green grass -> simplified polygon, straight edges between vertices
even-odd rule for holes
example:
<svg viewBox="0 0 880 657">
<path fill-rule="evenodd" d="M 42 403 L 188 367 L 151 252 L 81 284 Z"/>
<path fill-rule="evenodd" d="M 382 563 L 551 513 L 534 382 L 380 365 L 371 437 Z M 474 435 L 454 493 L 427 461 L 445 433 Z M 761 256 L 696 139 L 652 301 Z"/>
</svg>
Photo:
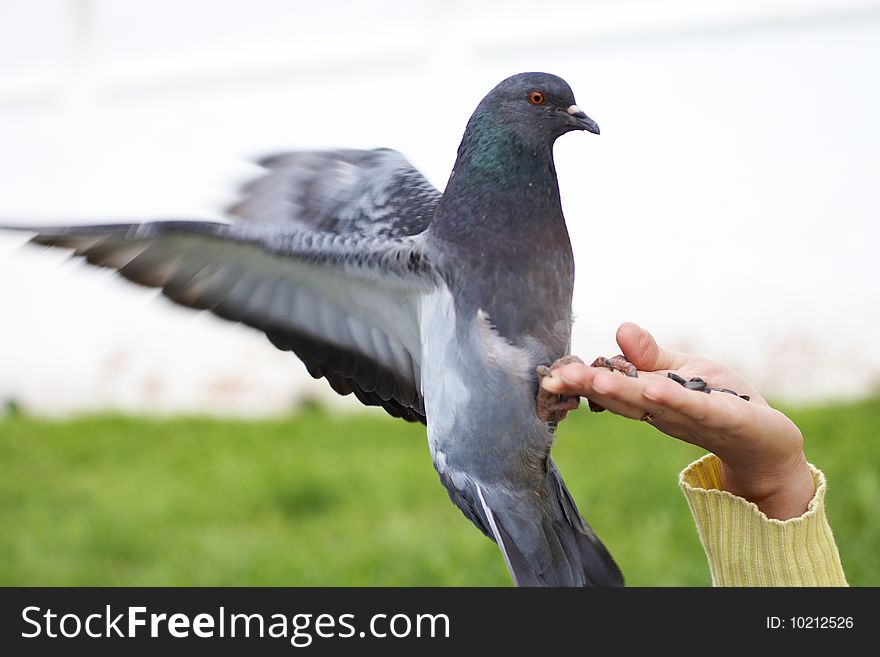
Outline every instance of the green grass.
<svg viewBox="0 0 880 657">
<path fill-rule="evenodd" d="M 18 416 L 0 420 L 0 585 L 510 585 L 499 551 L 451 505 L 431 466 L 423 428 L 372 413 L 338 416 L 314 408 L 283 420 L 251 422 L 185 418 L 156 420 L 102 415 L 61 422 Z M 677 485 L 677 473 L 701 451 L 661 436 L 647 426 L 581 410 L 562 425 L 554 455 L 583 513 L 613 552 L 631 585 L 708 585 L 708 569 L 684 499 Z M 849 580 L 854 585 L 880 585 L 880 398 L 854 404 L 787 410 L 806 434 L 808 458 L 825 470 L 830 484 L 827 506 Z"/>
</svg>

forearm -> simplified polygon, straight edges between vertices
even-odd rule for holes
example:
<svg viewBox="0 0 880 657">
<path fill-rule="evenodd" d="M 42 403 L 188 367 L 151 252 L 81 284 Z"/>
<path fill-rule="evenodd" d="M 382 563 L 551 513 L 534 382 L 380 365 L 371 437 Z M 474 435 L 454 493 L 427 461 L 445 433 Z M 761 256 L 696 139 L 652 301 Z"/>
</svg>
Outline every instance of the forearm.
<svg viewBox="0 0 880 657">
<path fill-rule="evenodd" d="M 824 502 L 826 487 L 824 474 L 810 465 L 816 491 L 802 515 L 783 521 L 768 518 L 755 504 L 722 489 L 721 460 L 710 454 L 693 463 L 680 474 L 680 484 L 693 514 L 701 541 L 707 555 L 714 586 L 847 586 L 835 541 L 825 515 Z"/>
</svg>

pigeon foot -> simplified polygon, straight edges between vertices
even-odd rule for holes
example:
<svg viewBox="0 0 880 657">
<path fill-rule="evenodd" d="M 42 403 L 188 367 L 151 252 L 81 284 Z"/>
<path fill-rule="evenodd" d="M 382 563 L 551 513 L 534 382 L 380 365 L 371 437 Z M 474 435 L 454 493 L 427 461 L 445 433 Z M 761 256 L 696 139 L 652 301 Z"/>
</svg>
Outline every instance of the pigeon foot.
<svg viewBox="0 0 880 657">
<path fill-rule="evenodd" d="M 617 371 L 621 372 L 627 376 L 634 378 L 638 378 L 637 368 L 622 355 L 617 355 L 610 358 L 600 356 L 595 359 L 591 365 L 593 367 L 598 367 L 607 368 L 612 371 Z M 589 399 L 588 404 L 591 411 L 596 412 L 600 412 L 605 410 L 605 408 Z"/>
<path fill-rule="evenodd" d="M 551 393 L 540 387 L 540 383 L 545 377 L 550 376 L 553 370 L 571 363 L 584 363 L 579 357 L 572 355 L 567 355 L 558 359 L 550 366 L 541 365 L 536 368 L 539 386 L 536 401 L 536 413 L 541 420 L 549 424 L 554 431 L 559 422 L 564 419 L 569 411 L 574 410 L 579 406 L 580 400 L 579 396 L 564 395 Z"/>
</svg>

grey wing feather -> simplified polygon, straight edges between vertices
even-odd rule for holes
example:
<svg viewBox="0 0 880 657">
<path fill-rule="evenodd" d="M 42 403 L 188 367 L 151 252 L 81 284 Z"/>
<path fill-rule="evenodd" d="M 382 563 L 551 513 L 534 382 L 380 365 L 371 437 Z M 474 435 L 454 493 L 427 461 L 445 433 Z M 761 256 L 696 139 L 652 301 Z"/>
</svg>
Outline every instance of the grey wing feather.
<svg viewBox="0 0 880 657">
<path fill-rule="evenodd" d="M 416 235 L 427 229 L 442 194 L 398 152 L 390 149 L 367 150 L 303 151 L 275 155 L 258 161 L 268 172 L 243 187 L 241 200 L 226 210 L 234 217 L 248 221 L 305 227 L 319 231 L 340 234 L 350 233 L 391 237 Z"/>
<path fill-rule="evenodd" d="M 269 225 L 177 221 L 134 224 L 35 229 L 35 243 L 70 249 L 93 264 L 116 269 L 128 280 L 162 289 L 163 294 L 184 306 L 209 310 L 223 318 L 244 323 L 263 331 L 277 347 L 297 353 L 313 377 L 324 377 L 339 394 L 353 393 L 364 404 L 381 406 L 392 415 L 412 421 L 426 422 L 420 386 L 420 329 L 418 323 L 419 296 L 435 287 L 432 266 L 422 249 L 420 237 L 388 238 L 298 230 Z"/>
</svg>

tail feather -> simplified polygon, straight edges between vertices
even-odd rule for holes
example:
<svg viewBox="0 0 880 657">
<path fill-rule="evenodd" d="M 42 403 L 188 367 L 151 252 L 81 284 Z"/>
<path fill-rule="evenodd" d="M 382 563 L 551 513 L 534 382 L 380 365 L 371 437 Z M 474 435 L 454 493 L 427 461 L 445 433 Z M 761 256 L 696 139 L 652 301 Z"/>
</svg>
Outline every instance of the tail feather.
<svg viewBox="0 0 880 657">
<path fill-rule="evenodd" d="M 581 517 L 558 471 L 552 463 L 539 496 L 530 491 L 512 497 L 509 491 L 501 493 L 478 486 L 477 493 L 495 539 L 504 556 L 514 581 L 517 586 L 623 586 L 623 575 L 610 554 L 590 527 Z"/>
</svg>

